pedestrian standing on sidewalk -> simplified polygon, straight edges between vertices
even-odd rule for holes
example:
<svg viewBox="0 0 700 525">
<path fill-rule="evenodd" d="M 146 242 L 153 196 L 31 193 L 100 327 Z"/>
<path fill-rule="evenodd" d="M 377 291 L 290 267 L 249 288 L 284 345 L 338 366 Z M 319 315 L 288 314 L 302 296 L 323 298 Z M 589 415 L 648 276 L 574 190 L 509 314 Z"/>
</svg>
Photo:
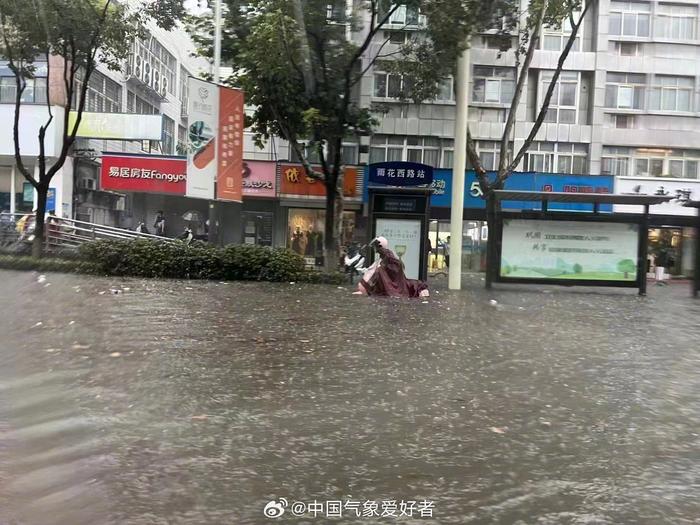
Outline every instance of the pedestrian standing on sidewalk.
<svg viewBox="0 0 700 525">
<path fill-rule="evenodd" d="M 160 236 L 165 236 L 165 218 L 163 210 L 159 210 L 156 218 L 154 223 L 155 235 Z"/>
</svg>

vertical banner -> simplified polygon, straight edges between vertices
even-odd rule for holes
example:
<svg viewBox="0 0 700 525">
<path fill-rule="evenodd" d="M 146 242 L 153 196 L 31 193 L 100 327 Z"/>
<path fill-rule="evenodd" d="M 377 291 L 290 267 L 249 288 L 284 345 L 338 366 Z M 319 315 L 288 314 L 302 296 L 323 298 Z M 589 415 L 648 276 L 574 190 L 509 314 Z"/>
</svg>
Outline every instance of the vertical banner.
<svg viewBox="0 0 700 525">
<path fill-rule="evenodd" d="M 221 200 L 242 202 L 242 196 L 244 105 L 244 93 L 239 90 L 223 87 L 219 87 L 219 126 L 217 138 L 218 167 L 216 193 L 216 199 Z"/>
<path fill-rule="evenodd" d="M 219 120 L 219 87 L 210 83 L 190 77 L 188 81 L 189 100 L 188 105 L 188 147 L 186 197 L 214 199 L 214 184 L 217 173 L 217 140 Z"/>
</svg>

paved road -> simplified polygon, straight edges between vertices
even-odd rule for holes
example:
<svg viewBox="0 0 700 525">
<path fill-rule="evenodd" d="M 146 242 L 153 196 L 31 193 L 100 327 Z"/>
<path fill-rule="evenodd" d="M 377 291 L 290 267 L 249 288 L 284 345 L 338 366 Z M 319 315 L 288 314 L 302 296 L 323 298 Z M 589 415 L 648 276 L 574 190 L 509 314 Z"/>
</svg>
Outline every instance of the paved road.
<svg viewBox="0 0 700 525">
<path fill-rule="evenodd" d="M 676 524 L 696 523 L 700 512 L 700 301 L 690 300 L 686 286 L 651 287 L 647 299 L 628 291 L 502 289 L 490 294 L 482 290 L 477 276 L 461 294 L 440 290 L 428 300 L 369 300 L 335 287 L 256 283 L 235 284 L 90 278 L 52 273 L 39 283 L 36 273 L 0 272 L 0 291 L 4 308 L 0 324 L 0 524 L 136 524 L 374 523 L 380 518 L 356 518 L 353 501 L 364 511 L 393 512 L 383 501 L 396 500 L 397 515 L 381 522 L 453 524 L 529 523 Z M 350 500 L 342 519 L 293 517 L 290 506 L 277 521 L 262 516 L 267 501 L 280 498 L 307 503 Z"/>
</svg>

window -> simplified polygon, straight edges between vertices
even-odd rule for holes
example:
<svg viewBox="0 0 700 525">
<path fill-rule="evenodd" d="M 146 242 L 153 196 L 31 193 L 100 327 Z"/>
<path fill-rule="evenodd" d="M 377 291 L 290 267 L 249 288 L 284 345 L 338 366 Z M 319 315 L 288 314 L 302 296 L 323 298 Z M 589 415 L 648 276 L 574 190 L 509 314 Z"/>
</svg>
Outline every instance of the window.
<svg viewBox="0 0 700 525">
<path fill-rule="evenodd" d="M 178 125 L 178 139 L 176 147 L 176 154 L 181 155 L 186 155 L 187 151 L 187 127 L 180 125 Z"/>
<path fill-rule="evenodd" d="M 676 77 L 672 76 L 656 75 L 653 80 L 653 84 L 650 88 L 650 96 L 649 109 L 653 110 L 672 111 L 683 111 L 687 112 L 692 111 L 692 99 L 694 84 L 694 79 L 691 77 Z"/>
<path fill-rule="evenodd" d="M 695 37 L 695 30 L 697 22 L 697 7 L 690 5 L 687 6 L 683 5 L 659 4 L 656 15 L 655 28 L 655 36 L 659 38 L 678 40 L 693 40 Z"/>
<path fill-rule="evenodd" d="M 375 97 L 382 98 L 399 98 L 406 93 L 403 92 L 404 86 L 402 75 L 394 73 L 389 73 L 381 71 L 375 70 L 374 75 L 374 88 L 373 93 Z M 380 70 L 382 65 L 377 65 Z"/>
<path fill-rule="evenodd" d="M 512 68 L 498 67 L 474 66 L 474 76 L 472 98 L 474 102 L 505 104 L 510 103 L 514 94 L 515 82 L 515 70 Z"/>
<path fill-rule="evenodd" d="M 352 144 L 348 143 L 342 145 L 341 160 L 344 165 L 354 165 L 358 164 L 359 148 L 358 144 Z"/>
<path fill-rule="evenodd" d="M 610 127 L 621 129 L 631 129 L 635 128 L 635 116 L 631 115 L 620 115 L 612 114 L 607 116 L 608 120 L 607 124 L 609 128 Z"/>
<path fill-rule="evenodd" d="M 563 22 L 561 28 L 551 28 L 545 27 L 541 45 L 543 50 L 555 51 L 559 52 L 563 50 L 570 37 L 572 30 L 571 24 L 569 19 L 567 16 Z M 580 51 L 580 36 L 584 29 L 580 27 L 576 38 L 572 47 L 572 51 Z M 575 12 L 573 15 L 575 20 L 578 20 L 580 16 L 580 12 Z"/>
<path fill-rule="evenodd" d="M 609 21 L 609 35 L 632 37 L 650 37 L 650 4 L 645 2 L 631 2 L 617 1 L 613 0 L 610 4 Z"/>
<path fill-rule="evenodd" d="M 641 74 L 625 73 L 616 73 L 608 72 L 606 79 L 606 95 L 605 104 L 607 108 L 626 109 L 643 109 L 645 75 Z"/>
<path fill-rule="evenodd" d="M 326 19 L 331 22 L 340 23 L 344 23 L 346 20 L 346 5 L 344 1 L 335 1 L 335 2 L 327 4 L 326 9 Z"/>
<path fill-rule="evenodd" d="M 562 72 L 554 89 L 548 110 L 545 119 L 546 122 L 573 124 L 577 123 L 577 107 L 579 76 L 579 72 Z M 549 71 L 542 71 L 541 76 L 540 108 L 553 77 L 553 72 Z"/>
<path fill-rule="evenodd" d="M 175 142 L 175 123 L 172 119 L 165 115 L 163 115 L 162 149 L 162 153 L 167 154 L 172 154 Z"/>
<path fill-rule="evenodd" d="M 528 159 L 527 164 L 529 171 L 572 174 L 585 174 L 587 170 L 587 159 L 588 149 L 586 144 L 570 143 L 557 143 L 539 142 L 532 145 L 527 155 Z"/>
<path fill-rule="evenodd" d="M 21 97 L 21 103 L 28 103 L 45 104 L 47 101 L 47 80 L 48 68 L 46 62 L 38 61 L 34 63 L 34 78 L 26 79 L 26 85 Z M 0 103 L 14 103 L 16 98 L 17 90 L 16 78 L 5 62 L 0 62 Z"/>
<path fill-rule="evenodd" d="M 700 150 L 674 150 L 659 148 L 635 148 L 611 147 L 603 146 L 602 173 L 610 175 L 648 177 L 666 177 L 694 179 L 698 179 L 698 164 L 700 160 Z"/>
<path fill-rule="evenodd" d="M 190 75 L 188 71 L 184 68 L 180 67 L 179 97 L 183 108 L 187 108 L 188 100 L 188 78 Z"/>
<path fill-rule="evenodd" d="M 438 92 L 436 98 L 437 101 L 454 101 L 453 81 L 453 77 L 449 76 L 438 81 Z"/>
<path fill-rule="evenodd" d="M 389 135 L 376 135 L 371 138 L 370 147 L 370 163 L 390 161 L 406 161 L 422 163 L 435 167 L 439 167 L 441 160 L 441 148 L 449 147 L 452 154 L 453 141 L 442 141 L 438 138 L 432 137 L 422 137 L 410 136 L 406 137 Z M 451 154 L 448 160 L 451 164 Z"/>
<path fill-rule="evenodd" d="M 614 41 L 610 40 L 609 43 L 609 51 L 615 55 L 624 56 L 637 56 L 643 54 L 642 49 L 643 43 L 637 42 L 626 42 Z"/>
<path fill-rule="evenodd" d="M 404 31 L 384 31 L 385 39 L 388 39 L 390 43 L 395 44 L 406 44 L 408 32 Z"/>
<path fill-rule="evenodd" d="M 98 71 L 93 71 L 90 77 L 86 94 L 85 111 L 90 112 L 96 112 L 113 113 L 122 112 L 122 88 L 120 84 L 110 79 Z M 77 102 L 82 86 L 82 76 L 80 73 L 76 82 L 75 95 L 73 101 L 74 107 L 77 107 Z"/>
<path fill-rule="evenodd" d="M 139 97 L 132 92 L 127 90 L 127 113 L 144 114 L 148 114 L 152 115 L 160 113 L 159 109 L 155 106 L 147 101 Z"/>
<path fill-rule="evenodd" d="M 419 25 L 419 10 L 417 6 L 412 6 L 400 5 L 392 14 L 389 20 L 389 24 L 415 25 Z M 381 13 L 380 18 L 383 16 Z"/>
</svg>

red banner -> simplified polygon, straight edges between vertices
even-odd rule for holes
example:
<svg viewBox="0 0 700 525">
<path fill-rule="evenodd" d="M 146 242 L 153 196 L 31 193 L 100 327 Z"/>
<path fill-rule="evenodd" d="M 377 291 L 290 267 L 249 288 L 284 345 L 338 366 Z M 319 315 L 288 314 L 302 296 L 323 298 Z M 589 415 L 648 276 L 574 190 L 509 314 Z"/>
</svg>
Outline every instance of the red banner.
<svg viewBox="0 0 700 525">
<path fill-rule="evenodd" d="M 243 91 L 220 87 L 219 92 L 219 110 L 218 151 L 217 190 L 216 199 L 241 202 L 242 198 L 244 108 L 244 95 Z"/>
<path fill-rule="evenodd" d="M 306 171 L 301 164 L 280 164 L 281 180 L 280 193 L 297 195 L 314 196 L 326 196 L 326 191 L 325 186 L 323 182 L 307 176 Z M 343 181 L 343 194 L 347 197 L 355 197 L 357 194 L 357 167 L 345 167 Z M 321 173 L 321 167 L 314 167 L 314 172 Z"/>
<path fill-rule="evenodd" d="M 162 193 L 180 195 L 185 195 L 186 189 L 187 160 L 183 158 L 156 156 L 106 155 L 102 156 L 101 181 L 101 189 L 107 190 Z"/>
</svg>

